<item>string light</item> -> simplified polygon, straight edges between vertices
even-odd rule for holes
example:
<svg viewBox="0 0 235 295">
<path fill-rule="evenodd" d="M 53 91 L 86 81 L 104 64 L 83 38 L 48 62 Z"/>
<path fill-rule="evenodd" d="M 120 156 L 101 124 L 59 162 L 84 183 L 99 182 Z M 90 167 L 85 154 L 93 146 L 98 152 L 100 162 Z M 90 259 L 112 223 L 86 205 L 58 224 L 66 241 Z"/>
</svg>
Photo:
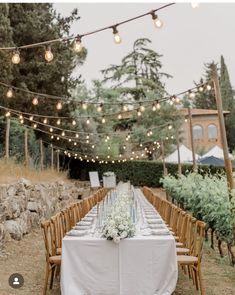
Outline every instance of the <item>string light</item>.
<svg viewBox="0 0 235 295">
<path fill-rule="evenodd" d="M 82 45 L 81 38 L 80 36 L 77 36 L 73 43 L 73 50 L 78 53 L 82 51 L 83 47 Z"/>
<path fill-rule="evenodd" d="M 75 126 L 76 124 L 76 120 L 74 118 L 72 121 L 72 125 Z"/>
<path fill-rule="evenodd" d="M 210 91 L 212 87 L 211 86 L 210 84 L 207 84 L 206 88 L 209 92 Z"/>
<path fill-rule="evenodd" d="M 155 103 L 153 103 L 152 106 L 152 111 L 156 111 L 157 109 Z"/>
<path fill-rule="evenodd" d="M 127 112 L 129 110 L 128 106 L 122 103 L 122 108 L 124 112 Z"/>
<path fill-rule="evenodd" d="M 58 142 L 60 139 L 58 136 L 57 138 Z"/>
<path fill-rule="evenodd" d="M 85 110 L 87 109 L 87 104 L 84 102 L 82 102 L 82 109 Z"/>
<path fill-rule="evenodd" d="M 77 144 L 77 142 L 74 142 L 74 146 L 78 145 Z"/>
<path fill-rule="evenodd" d="M 44 118 L 43 121 L 44 124 L 47 124 L 48 122 L 47 118 Z"/>
<path fill-rule="evenodd" d="M 114 26 L 113 29 L 114 41 L 116 44 L 120 44 L 122 40 L 120 36 L 116 26 Z"/>
<path fill-rule="evenodd" d="M 98 112 L 102 112 L 103 108 L 103 103 L 101 103 L 98 107 L 97 105 L 97 110 Z"/>
<path fill-rule="evenodd" d="M 79 138 L 79 134 L 76 134 L 75 137 L 78 138 Z"/>
<path fill-rule="evenodd" d="M 141 102 L 139 105 L 139 108 L 142 113 L 143 111 L 144 113 L 145 109 L 144 104 L 143 106 Z"/>
<path fill-rule="evenodd" d="M 23 118 L 22 114 L 21 116 L 20 114 L 19 119 L 22 120 Z"/>
<path fill-rule="evenodd" d="M 31 121 L 33 121 L 33 116 L 30 116 L 29 119 Z"/>
<path fill-rule="evenodd" d="M 6 117 L 10 117 L 11 114 L 8 110 L 5 115 Z"/>
<path fill-rule="evenodd" d="M 56 123 L 58 125 L 62 124 L 61 123 L 61 120 L 59 118 Z"/>
<path fill-rule="evenodd" d="M 52 51 L 51 52 L 51 47 L 49 46 L 48 45 L 45 51 L 44 57 L 47 62 L 51 62 L 52 61 L 54 57 Z"/>
<path fill-rule="evenodd" d="M 35 129 L 37 128 L 37 124 L 35 122 L 33 125 L 34 130 Z"/>
<path fill-rule="evenodd" d="M 87 118 L 86 123 L 88 126 L 90 124 L 90 120 L 91 119 Z"/>
<path fill-rule="evenodd" d="M 103 125 L 106 121 L 105 117 L 103 115 L 102 120 Z"/>
<path fill-rule="evenodd" d="M 158 111 L 161 107 L 160 102 L 159 104 L 159 100 L 158 102 L 157 100 L 156 107 Z"/>
<path fill-rule="evenodd" d="M 34 97 L 32 101 L 32 104 L 36 106 L 36 104 L 37 106 L 39 102 L 37 97 Z"/>
<path fill-rule="evenodd" d="M 65 136 L 65 132 L 64 131 L 60 134 L 63 136 Z"/>
<path fill-rule="evenodd" d="M 172 129 L 172 125 L 170 123 L 168 126 L 169 131 L 170 130 Z"/>
<path fill-rule="evenodd" d="M 51 132 L 53 132 L 53 128 L 51 126 L 49 130 Z"/>
<path fill-rule="evenodd" d="M 20 62 L 20 53 L 18 49 L 14 51 L 12 57 L 11 61 L 12 61 L 13 64 L 19 64 Z"/>
<path fill-rule="evenodd" d="M 158 17 L 155 13 L 154 11 L 152 12 L 151 13 L 154 24 L 155 27 L 158 28 L 162 28 L 163 24 L 163 23 Z"/>
<path fill-rule="evenodd" d="M 56 106 L 57 111 L 58 110 L 61 110 L 63 106 L 62 102 L 60 101 L 59 101 Z"/>
<path fill-rule="evenodd" d="M 194 99 L 195 97 L 195 92 L 189 91 L 189 97 L 190 99 Z"/>
<path fill-rule="evenodd" d="M 24 123 L 24 119 L 21 119 L 20 122 L 22 125 Z"/>
<path fill-rule="evenodd" d="M 6 93 L 6 95 L 8 98 L 12 98 L 13 96 L 13 92 L 12 88 L 9 88 Z"/>
<path fill-rule="evenodd" d="M 139 116 L 139 118 L 142 114 L 142 113 L 139 108 L 137 111 L 137 116 Z"/>
<path fill-rule="evenodd" d="M 110 148 L 112 147 L 108 146 L 108 150 L 110 150 Z"/>
<path fill-rule="evenodd" d="M 122 118 L 122 114 L 120 114 L 122 113 L 118 114 L 118 119 L 121 120 Z"/>
</svg>

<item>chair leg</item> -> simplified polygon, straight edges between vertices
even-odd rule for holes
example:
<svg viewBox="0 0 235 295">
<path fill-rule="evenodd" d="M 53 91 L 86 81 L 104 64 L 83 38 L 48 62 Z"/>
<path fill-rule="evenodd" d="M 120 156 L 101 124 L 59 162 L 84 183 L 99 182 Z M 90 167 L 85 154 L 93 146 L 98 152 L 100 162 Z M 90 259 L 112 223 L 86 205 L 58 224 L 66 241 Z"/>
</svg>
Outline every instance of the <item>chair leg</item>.
<svg viewBox="0 0 235 295">
<path fill-rule="evenodd" d="M 44 286 L 43 295 L 46 295 L 48 282 L 49 275 L 49 271 L 50 273 L 47 263 L 46 265 L 46 273 Z"/>
<path fill-rule="evenodd" d="M 59 264 L 56 268 L 56 279 L 59 275 L 60 271 L 60 266 Z"/>
<path fill-rule="evenodd" d="M 51 277 L 50 284 L 50 288 L 51 290 L 53 286 L 54 274 L 55 268 L 54 266 L 51 270 Z"/>
<path fill-rule="evenodd" d="M 196 290 L 199 290 L 198 275 L 198 273 L 197 269 L 194 268 L 193 271 L 194 271 L 195 279 L 196 286 Z"/>
<path fill-rule="evenodd" d="M 205 291 L 203 282 L 202 278 L 202 274 L 200 264 L 198 267 L 198 274 L 200 287 L 200 291 L 201 295 L 205 295 Z"/>
</svg>

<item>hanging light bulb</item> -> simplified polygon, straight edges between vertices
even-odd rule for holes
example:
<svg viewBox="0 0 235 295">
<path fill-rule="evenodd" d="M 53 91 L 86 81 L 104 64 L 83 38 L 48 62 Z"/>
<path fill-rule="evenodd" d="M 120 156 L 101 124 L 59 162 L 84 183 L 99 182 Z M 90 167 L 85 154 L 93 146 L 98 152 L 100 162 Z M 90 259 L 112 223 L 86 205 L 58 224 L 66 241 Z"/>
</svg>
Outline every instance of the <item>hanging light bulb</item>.
<svg viewBox="0 0 235 295">
<path fill-rule="evenodd" d="M 21 119 L 20 122 L 22 125 L 24 123 L 24 119 Z"/>
<path fill-rule="evenodd" d="M 190 99 L 194 99 L 195 97 L 195 92 L 189 91 L 189 97 Z"/>
<path fill-rule="evenodd" d="M 126 148 L 125 144 L 123 147 L 124 151 Z"/>
<path fill-rule="evenodd" d="M 186 117 L 184 121 L 185 121 L 186 124 L 188 121 L 188 119 Z"/>
<path fill-rule="evenodd" d="M 53 132 L 53 128 L 51 126 L 49 130 L 51 132 Z"/>
<path fill-rule="evenodd" d="M 36 106 L 37 104 L 38 106 L 38 98 L 36 97 L 34 97 L 32 101 L 32 104 Z"/>
<path fill-rule="evenodd" d="M 33 116 L 30 116 L 29 119 L 31 121 L 33 121 Z"/>
<path fill-rule="evenodd" d="M 76 134 L 75 137 L 78 138 L 79 138 L 79 134 Z"/>
<path fill-rule="evenodd" d="M 198 8 L 200 4 L 196 2 L 192 2 L 191 5 L 193 9 Z"/>
<path fill-rule="evenodd" d="M 56 106 L 57 111 L 58 110 L 61 110 L 63 106 L 62 102 L 60 101 L 59 101 Z"/>
<path fill-rule="evenodd" d="M 19 64 L 20 62 L 20 53 L 18 49 L 16 49 L 13 53 L 12 58 L 13 59 L 11 59 L 13 64 Z"/>
<path fill-rule="evenodd" d="M 155 103 L 153 103 L 152 106 L 152 111 L 156 111 L 157 109 Z"/>
<path fill-rule="evenodd" d="M 86 143 L 89 144 L 89 140 L 86 140 Z"/>
<path fill-rule="evenodd" d="M 128 106 L 123 104 L 122 103 L 122 108 L 124 112 L 128 111 Z"/>
<path fill-rule="evenodd" d="M 92 149 L 96 148 L 94 147 L 96 146 L 92 145 Z M 96 158 L 98 157 L 97 155 Z"/>
<path fill-rule="evenodd" d="M 21 114 L 19 117 L 19 120 L 22 120 L 23 118 L 23 116 Z"/>
<path fill-rule="evenodd" d="M 155 27 L 158 28 L 162 28 L 163 24 L 163 23 L 158 17 L 153 10 L 151 13 L 154 24 Z"/>
<path fill-rule="evenodd" d="M 78 53 L 82 51 L 83 47 L 81 40 L 81 37 L 79 36 L 77 36 L 73 43 L 73 50 Z"/>
<path fill-rule="evenodd" d="M 108 140 L 111 138 L 107 135 L 106 138 Z"/>
<path fill-rule="evenodd" d="M 113 29 L 114 41 L 116 44 L 120 44 L 122 40 L 120 36 L 116 26 L 114 26 Z"/>
<path fill-rule="evenodd" d="M 210 84 L 207 84 L 206 88 L 209 92 L 210 91 L 212 87 L 211 86 Z"/>
<path fill-rule="evenodd" d="M 58 138 L 57 136 L 57 140 L 60 140 L 59 136 Z"/>
<path fill-rule="evenodd" d="M 85 110 L 87 109 L 87 105 L 86 102 L 82 102 L 82 109 Z"/>
<path fill-rule="evenodd" d="M 156 106 L 156 107 L 158 111 L 161 107 L 160 103 L 157 101 Z"/>
<path fill-rule="evenodd" d="M 77 144 L 77 142 L 74 142 L 74 146 L 78 145 Z"/>
<path fill-rule="evenodd" d="M 8 110 L 5 115 L 6 117 L 10 117 L 11 114 Z"/>
<path fill-rule="evenodd" d="M 137 115 L 140 117 L 142 115 L 142 111 L 141 113 L 140 109 L 137 110 Z"/>
<path fill-rule="evenodd" d="M 71 138 L 69 138 L 68 141 L 71 142 Z"/>
<path fill-rule="evenodd" d="M 121 120 L 122 118 L 122 114 L 120 114 L 122 113 L 118 114 L 118 119 Z"/>
<path fill-rule="evenodd" d="M 76 124 L 76 120 L 74 118 L 72 121 L 72 125 L 75 126 Z"/>
<path fill-rule="evenodd" d="M 180 103 L 180 98 L 177 96 L 175 99 L 175 101 L 177 104 Z"/>
<path fill-rule="evenodd" d="M 44 118 L 43 121 L 44 124 L 47 124 L 48 121 L 47 118 Z"/>
<path fill-rule="evenodd" d="M 63 136 L 65 136 L 65 132 L 63 130 L 61 134 Z"/>
<path fill-rule="evenodd" d="M 110 148 L 112 147 L 108 146 L 108 150 L 112 149 Z"/>
<path fill-rule="evenodd" d="M 97 106 L 97 112 L 102 112 L 103 108 L 103 103 L 101 103 L 101 104 Z"/>
<path fill-rule="evenodd" d="M 199 88 L 199 92 L 203 92 L 204 90 L 203 86 L 200 86 Z"/>
<path fill-rule="evenodd" d="M 8 98 L 12 98 L 13 96 L 13 92 L 12 88 L 9 88 L 6 93 L 6 95 Z"/>
<path fill-rule="evenodd" d="M 172 125 L 170 123 L 168 126 L 169 131 L 170 130 L 172 129 Z"/>
<path fill-rule="evenodd" d="M 89 135 L 88 136 L 87 134 L 86 139 L 89 139 Z"/>
<path fill-rule="evenodd" d="M 139 108 L 142 113 L 143 111 L 144 113 L 145 109 L 144 104 L 143 106 L 141 102 L 139 105 Z"/>
<path fill-rule="evenodd" d="M 35 124 L 37 123 L 33 124 L 33 128 L 37 128 L 37 124 Z"/>
<path fill-rule="evenodd" d="M 86 123 L 88 126 L 90 124 L 90 120 L 91 119 L 87 118 Z"/>
<path fill-rule="evenodd" d="M 103 115 L 102 120 L 103 125 L 106 121 L 105 117 Z"/>
<path fill-rule="evenodd" d="M 45 51 L 44 57 L 47 62 L 51 62 L 52 61 L 54 56 L 53 55 L 52 50 L 51 52 L 51 47 L 49 46 L 48 45 Z"/>
<path fill-rule="evenodd" d="M 61 123 L 61 120 L 59 118 L 56 123 L 58 125 L 62 124 Z"/>
</svg>

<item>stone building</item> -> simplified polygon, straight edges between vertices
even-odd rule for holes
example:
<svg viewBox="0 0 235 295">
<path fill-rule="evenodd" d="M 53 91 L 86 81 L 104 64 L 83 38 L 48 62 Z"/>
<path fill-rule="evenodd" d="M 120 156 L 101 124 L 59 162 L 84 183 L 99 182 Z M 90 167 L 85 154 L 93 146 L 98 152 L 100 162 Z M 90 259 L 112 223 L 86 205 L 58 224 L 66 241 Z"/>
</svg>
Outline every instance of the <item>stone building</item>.
<svg viewBox="0 0 235 295">
<path fill-rule="evenodd" d="M 216 145 L 222 148 L 221 136 L 220 134 L 219 123 L 218 112 L 217 110 L 199 109 L 191 109 L 192 116 L 193 134 L 195 152 L 201 155 L 205 153 Z M 183 144 L 187 146 L 190 150 L 191 148 L 190 127 L 189 123 L 188 114 L 188 108 L 184 108 L 180 110 L 185 118 L 181 131 L 182 131 L 181 136 Z M 228 111 L 224 111 L 224 115 L 230 114 Z"/>
</svg>

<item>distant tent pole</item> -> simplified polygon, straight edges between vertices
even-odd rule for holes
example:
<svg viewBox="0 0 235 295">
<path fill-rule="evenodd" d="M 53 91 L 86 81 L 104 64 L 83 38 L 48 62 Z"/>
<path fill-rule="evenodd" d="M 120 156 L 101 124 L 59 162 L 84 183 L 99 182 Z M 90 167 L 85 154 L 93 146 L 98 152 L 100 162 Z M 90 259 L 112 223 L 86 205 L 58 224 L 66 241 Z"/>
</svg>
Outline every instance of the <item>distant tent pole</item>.
<svg viewBox="0 0 235 295">
<path fill-rule="evenodd" d="M 189 121 L 190 129 L 189 127 L 190 132 L 191 146 L 192 153 L 193 163 L 193 171 L 196 172 L 197 172 L 197 168 L 195 156 L 194 142 L 193 133 L 192 118 L 191 108 L 189 106 L 188 109 L 188 113 Z"/>
<path fill-rule="evenodd" d="M 8 162 L 9 156 L 9 145 L 10 129 L 10 119 L 8 116 L 6 119 L 6 126 L 5 141 L 5 157 Z"/>
<path fill-rule="evenodd" d="M 40 144 L 40 169 L 43 170 L 44 166 L 43 161 L 44 163 L 43 150 L 43 144 L 42 139 L 39 140 Z"/>
<path fill-rule="evenodd" d="M 164 142 L 162 139 L 161 144 L 162 157 L 163 167 L 163 175 L 166 176 L 167 174 L 167 169 L 165 161 L 165 153 L 164 146 Z"/>
<path fill-rule="evenodd" d="M 29 129 L 25 128 L 24 135 L 24 144 L 25 160 L 25 165 L 27 168 L 29 163 L 28 156 L 28 130 Z"/>
<path fill-rule="evenodd" d="M 182 170 L 180 156 L 180 151 L 179 136 L 179 129 L 177 129 L 176 134 L 177 149 L 178 159 L 178 174 L 180 175 L 182 174 Z"/>
<path fill-rule="evenodd" d="M 59 152 L 60 152 L 58 149 L 56 154 L 57 156 L 57 171 L 58 173 L 60 169 L 60 165 Z"/>
<path fill-rule="evenodd" d="M 234 188 L 234 182 L 233 178 L 231 161 L 229 158 L 228 146 L 227 141 L 225 125 L 224 120 L 222 102 L 220 89 L 218 76 L 216 64 L 212 64 L 211 67 L 212 71 L 212 75 L 215 93 L 216 103 L 218 112 L 220 131 L 221 137 L 223 150 L 225 167 L 227 179 L 227 183 L 229 188 L 230 189 Z"/>
<path fill-rule="evenodd" d="M 53 171 L 54 167 L 54 151 L 53 144 L 51 144 L 51 168 Z"/>
</svg>

